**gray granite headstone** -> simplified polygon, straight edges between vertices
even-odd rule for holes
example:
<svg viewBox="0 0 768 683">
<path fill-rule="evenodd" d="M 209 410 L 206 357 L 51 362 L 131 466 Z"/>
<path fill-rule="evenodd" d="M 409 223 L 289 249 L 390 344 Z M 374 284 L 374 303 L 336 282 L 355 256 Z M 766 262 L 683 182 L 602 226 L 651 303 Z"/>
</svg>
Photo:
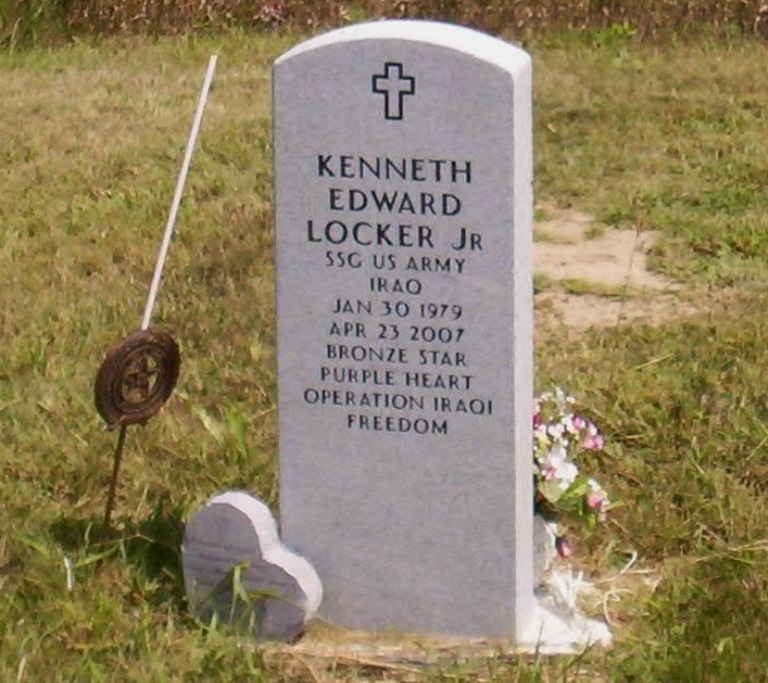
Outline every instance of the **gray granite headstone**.
<svg viewBox="0 0 768 683">
<path fill-rule="evenodd" d="M 511 44 L 465 28 L 432 22 L 390 21 L 346 27 L 304 42 L 280 57 L 274 65 L 274 143 L 277 268 L 281 526 L 285 540 L 312 561 L 324 583 L 323 617 L 344 626 L 457 635 L 513 638 L 528 626 L 532 609 L 532 293 L 531 270 L 532 204 L 531 75 L 529 55 Z"/>
<path fill-rule="evenodd" d="M 312 566 L 303 558 L 289 551 L 280 543 L 275 522 L 267 506 L 256 498 L 245 493 L 231 491 L 213 497 L 188 523 L 185 530 L 182 552 L 185 587 L 191 608 L 207 622 L 215 613 L 221 621 L 252 631 L 257 638 L 292 641 L 303 633 L 305 622 L 316 612 L 322 596 L 321 584 Z"/>
</svg>

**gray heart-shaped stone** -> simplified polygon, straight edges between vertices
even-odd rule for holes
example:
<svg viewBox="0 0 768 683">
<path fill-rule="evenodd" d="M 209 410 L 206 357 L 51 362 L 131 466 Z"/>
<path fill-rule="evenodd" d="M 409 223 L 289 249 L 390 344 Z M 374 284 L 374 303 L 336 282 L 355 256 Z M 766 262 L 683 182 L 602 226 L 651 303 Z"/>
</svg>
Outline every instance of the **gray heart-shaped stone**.
<svg viewBox="0 0 768 683">
<path fill-rule="evenodd" d="M 250 631 L 258 638 L 293 642 L 303 633 L 306 621 L 317 611 L 322 598 L 322 586 L 315 570 L 307 560 L 284 547 L 279 538 L 275 521 L 269 509 L 262 501 L 244 492 L 229 491 L 212 498 L 186 525 L 182 549 L 182 558 L 185 586 L 191 609 L 202 619 L 208 621 L 216 614 L 219 620 Z"/>
</svg>

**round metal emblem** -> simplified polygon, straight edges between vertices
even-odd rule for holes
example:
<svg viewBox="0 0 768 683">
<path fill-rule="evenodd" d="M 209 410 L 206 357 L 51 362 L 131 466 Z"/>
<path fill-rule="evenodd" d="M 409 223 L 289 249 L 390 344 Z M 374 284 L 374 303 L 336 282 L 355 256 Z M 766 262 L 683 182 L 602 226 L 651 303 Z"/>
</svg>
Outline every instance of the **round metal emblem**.
<svg viewBox="0 0 768 683">
<path fill-rule="evenodd" d="M 95 388 L 95 402 L 98 412 L 107 423 L 109 430 L 121 425 L 144 423 L 160 410 L 172 393 L 177 381 L 180 367 L 180 353 L 176 341 L 166 332 L 151 328 L 132 333 L 109 349 L 96 377 Z"/>
</svg>

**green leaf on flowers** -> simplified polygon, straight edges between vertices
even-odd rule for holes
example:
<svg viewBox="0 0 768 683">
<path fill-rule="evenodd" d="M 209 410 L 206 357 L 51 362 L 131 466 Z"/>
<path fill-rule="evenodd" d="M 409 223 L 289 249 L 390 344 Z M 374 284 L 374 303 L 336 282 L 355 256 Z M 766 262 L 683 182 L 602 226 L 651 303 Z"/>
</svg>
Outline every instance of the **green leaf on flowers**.
<svg viewBox="0 0 768 683">
<path fill-rule="evenodd" d="M 586 495 L 590 491 L 589 478 L 579 475 L 569 487 L 566 492 L 567 497 L 580 498 Z"/>
<path fill-rule="evenodd" d="M 556 504 L 560 499 L 564 493 L 558 482 L 554 479 L 549 481 L 543 481 L 538 483 L 538 489 L 542 496 L 551 504 Z"/>
</svg>

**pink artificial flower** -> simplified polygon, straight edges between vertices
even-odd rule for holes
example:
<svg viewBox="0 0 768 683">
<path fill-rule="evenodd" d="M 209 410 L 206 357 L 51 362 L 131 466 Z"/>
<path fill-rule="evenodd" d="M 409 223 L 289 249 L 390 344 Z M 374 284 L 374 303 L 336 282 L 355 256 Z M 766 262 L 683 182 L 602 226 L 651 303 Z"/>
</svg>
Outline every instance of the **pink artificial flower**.
<svg viewBox="0 0 768 683">
<path fill-rule="evenodd" d="M 601 491 L 592 491 L 587 496 L 587 505 L 590 509 L 594 510 L 598 510 L 602 508 L 606 499 L 605 493 Z"/>
<path fill-rule="evenodd" d="M 586 433 L 582 438 L 581 444 L 585 449 L 598 451 L 603 449 L 604 443 L 604 439 L 597 427 L 593 422 L 589 421 L 586 429 Z"/>
<path fill-rule="evenodd" d="M 582 417 L 574 414 L 572 421 L 573 427 L 578 431 L 582 431 L 587 425 L 587 421 Z"/>
<path fill-rule="evenodd" d="M 596 435 L 588 435 L 582 439 L 581 444 L 583 447 L 589 450 L 599 451 L 603 449 L 604 445 L 604 439 L 602 435 L 598 434 Z"/>
<path fill-rule="evenodd" d="M 559 556 L 564 559 L 571 557 L 573 553 L 573 551 L 569 543 L 566 538 L 562 536 L 558 536 L 555 541 L 555 546 Z"/>
</svg>

